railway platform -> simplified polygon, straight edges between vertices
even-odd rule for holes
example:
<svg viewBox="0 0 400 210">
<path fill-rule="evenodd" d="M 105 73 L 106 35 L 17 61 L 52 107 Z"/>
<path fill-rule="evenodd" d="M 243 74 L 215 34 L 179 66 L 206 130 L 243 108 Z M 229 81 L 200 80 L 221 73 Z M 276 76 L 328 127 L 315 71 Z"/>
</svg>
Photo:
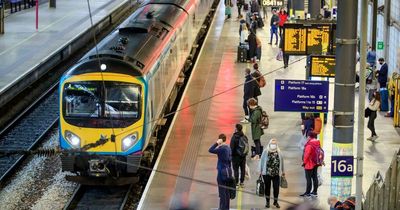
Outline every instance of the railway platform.
<svg viewBox="0 0 400 210">
<path fill-rule="evenodd" d="M 77 49 L 84 46 L 85 40 L 94 36 L 90 33 L 91 26 L 89 16 L 87 1 L 79 1 L 57 0 L 57 8 L 49 8 L 48 2 L 39 5 L 39 13 L 38 30 L 36 30 L 36 16 L 35 7 L 11 14 L 5 18 L 5 33 L 0 35 L 0 105 L 6 103 L 11 97 L 27 87 L 36 79 L 44 74 L 48 68 L 67 57 Z M 126 5 L 131 2 L 127 0 L 97 0 L 95 1 L 90 1 L 93 19 L 93 23 L 97 29 L 101 30 L 107 21 L 111 20 L 122 9 L 127 8 Z"/>
<path fill-rule="evenodd" d="M 219 133 L 225 133 L 228 140 L 233 135 L 235 124 L 240 122 L 244 116 L 242 108 L 243 92 L 244 70 L 249 64 L 236 62 L 236 53 L 239 36 L 238 31 L 239 23 L 234 12 L 232 20 L 225 20 L 223 0 L 221 1 L 212 25 L 179 106 L 178 110 L 182 109 L 175 116 L 172 124 L 140 202 L 138 209 L 170 209 L 178 203 L 189 203 L 196 209 L 217 209 L 219 200 L 217 186 L 206 183 L 216 183 L 217 172 L 216 168 L 217 156 L 208 152 L 209 147 L 216 142 Z M 261 72 L 267 73 L 266 78 L 267 85 L 261 89 L 262 94 L 259 98 L 259 104 L 270 114 L 270 126 L 260 140 L 264 147 L 271 138 L 277 138 L 279 146 L 285 158 L 285 170 L 289 188 L 280 190 L 280 206 L 284 209 L 294 203 L 305 201 L 299 195 L 305 192 L 305 181 L 304 171 L 301 165 L 302 152 L 297 143 L 301 140 L 300 113 L 274 112 L 274 79 L 305 79 L 306 58 L 291 56 L 289 68 L 283 69 L 283 62 L 275 60 L 279 49 L 277 45 L 268 45 L 269 39 L 269 21 L 265 21 L 265 28 L 257 31 L 257 35 L 262 39 L 262 57 L 259 63 Z M 364 178 L 363 188 L 365 194 L 372 182 L 374 174 L 378 171 L 385 172 L 389 166 L 391 160 L 394 153 L 400 146 L 399 132 L 393 127 L 390 119 L 384 117 L 384 113 L 379 113 L 375 123 L 379 137 L 376 143 L 365 141 Z M 245 181 L 244 192 L 239 190 L 235 199 L 231 201 L 231 209 L 264 209 L 265 199 L 255 195 L 258 160 L 251 160 L 249 156 L 247 160 L 251 173 L 251 180 Z M 313 199 L 313 203 L 321 209 L 328 209 L 327 200 L 330 194 L 330 169 L 329 164 L 320 171 L 324 181 L 318 190 L 319 198 Z M 332 143 L 332 112 L 328 112 L 328 123 L 325 125 L 323 147 L 325 151 L 325 162 L 330 162 Z M 250 124 L 243 124 L 245 133 L 249 138 L 250 145 L 254 145 L 251 139 Z M 333 84 L 330 84 L 330 93 L 329 110 L 333 109 Z M 171 174 L 192 178 L 193 180 L 178 177 Z M 370 133 L 365 125 L 365 137 Z M 207 98 L 211 98 L 198 104 L 195 103 Z"/>
</svg>

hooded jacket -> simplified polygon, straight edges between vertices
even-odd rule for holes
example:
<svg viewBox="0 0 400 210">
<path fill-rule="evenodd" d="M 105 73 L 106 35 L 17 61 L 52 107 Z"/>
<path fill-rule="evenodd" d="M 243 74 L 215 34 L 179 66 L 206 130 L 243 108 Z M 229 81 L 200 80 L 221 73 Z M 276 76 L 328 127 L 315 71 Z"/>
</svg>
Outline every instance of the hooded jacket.
<svg viewBox="0 0 400 210">
<path fill-rule="evenodd" d="M 231 139 L 230 146 L 232 153 L 232 158 L 239 157 L 241 158 L 243 156 L 240 156 L 237 152 L 237 151 L 239 144 L 239 139 L 243 136 L 245 136 L 246 141 L 247 139 L 247 137 L 243 134 L 245 133 L 241 132 L 238 131 L 234 133 Z M 247 142 L 248 144 L 248 141 Z"/>
<path fill-rule="evenodd" d="M 306 144 L 305 145 L 303 155 L 303 160 L 304 168 L 307 170 L 311 170 L 317 165 L 315 162 L 314 157 L 315 157 L 317 153 L 316 149 L 320 147 L 320 141 L 314 138 L 309 138 Z"/>
</svg>

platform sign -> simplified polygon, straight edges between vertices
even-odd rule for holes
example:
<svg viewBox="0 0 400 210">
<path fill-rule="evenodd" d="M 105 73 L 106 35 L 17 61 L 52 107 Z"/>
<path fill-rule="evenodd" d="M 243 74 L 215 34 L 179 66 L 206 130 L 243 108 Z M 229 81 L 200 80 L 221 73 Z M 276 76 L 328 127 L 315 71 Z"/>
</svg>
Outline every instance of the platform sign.
<svg viewBox="0 0 400 210">
<path fill-rule="evenodd" d="M 284 37 L 283 50 L 286 54 L 293 55 L 304 55 L 308 54 L 306 53 L 307 29 L 302 25 L 304 24 L 285 24 L 284 31 Z"/>
<path fill-rule="evenodd" d="M 321 81 L 299 80 L 275 80 L 275 94 L 274 111 L 306 112 L 328 112 L 329 90 L 329 81 Z"/>
<path fill-rule="evenodd" d="M 379 50 L 383 50 L 384 48 L 384 42 L 382 41 L 378 41 L 377 44 L 377 49 Z"/>
<path fill-rule="evenodd" d="M 352 177 L 354 172 L 354 157 L 352 156 L 331 156 L 331 177 Z"/>
<path fill-rule="evenodd" d="M 334 55 L 311 55 L 310 70 L 310 76 L 321 77 L 335 77 L 335 70 L 336 60 Z"/>
<path fill-rule="evenodd" d="M 328 53 L 329 51 L 330 44 L 331 40 L 331 26 L 328 24 L 323 25 L 321 24 L 314 24 L 307 28 L 307 54 L 321 54 Z"/>
</svg>

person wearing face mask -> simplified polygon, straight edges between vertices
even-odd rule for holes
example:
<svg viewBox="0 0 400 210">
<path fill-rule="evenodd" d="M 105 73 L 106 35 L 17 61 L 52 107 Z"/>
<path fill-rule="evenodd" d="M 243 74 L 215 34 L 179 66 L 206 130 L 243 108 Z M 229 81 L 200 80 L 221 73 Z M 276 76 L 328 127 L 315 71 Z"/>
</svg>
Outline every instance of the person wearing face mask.
<svg viewBox="0 0 400 210">
<path fill-rule="evenodd" d="M 278 208 L 280 208 L 278 201 L 280 182 L 280 176 L 285 176 L 284 169 L 284 161 L 276 139 L 271 139 L 261 155 L 261 160 L 259 163 L 259 172 L 263 177 L 264 182 L 265 186 L 265 193 L 266 203 L 265 207 L 268 208 L 270 207 L 270 193 L 271 183 L 272 181 L 274 201 L 273 205 Z"/>
<path fill-rule="evenodd" d="M 330 210 L 336 210 L 342 207 L 342 202 L 338 200 L 336 196 L 330 196 L 328 199 L 328 203 L 330 207 Z"/>
</svg>

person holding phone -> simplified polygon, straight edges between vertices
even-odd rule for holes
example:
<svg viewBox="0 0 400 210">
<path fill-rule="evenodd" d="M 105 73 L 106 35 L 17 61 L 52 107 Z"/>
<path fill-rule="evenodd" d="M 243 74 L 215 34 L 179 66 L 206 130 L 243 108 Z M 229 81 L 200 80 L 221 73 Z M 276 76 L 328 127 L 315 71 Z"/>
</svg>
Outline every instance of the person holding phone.
<svg viewBox="0 0 400 210">
<path fill-rule="evenodd" d="M 220 134 L 217 141 L 209 148 L 209 152 L 217 155 L 218 159 L 217 164 L 217 170 L 218 172 L 217 179 L 219 195 L 220 200 L 219 205 L 219 210 L 229 210 L 230 202 L 230 194 L 229 189 L 221 186 L 227 186 L 227 182 L 230 177 L 232 177 L 231 160 L 232 155 L 230 146 L 226 144 L 226 134 Z"/>
</svg>

